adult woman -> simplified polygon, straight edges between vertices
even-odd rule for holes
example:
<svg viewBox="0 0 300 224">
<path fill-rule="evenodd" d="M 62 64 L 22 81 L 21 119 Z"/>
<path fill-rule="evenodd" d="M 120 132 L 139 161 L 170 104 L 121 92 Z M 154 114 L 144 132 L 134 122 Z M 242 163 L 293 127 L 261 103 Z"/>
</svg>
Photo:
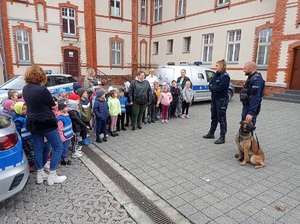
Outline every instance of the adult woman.
<svg viewBox="0 0 300 224">
<path fill-rule="evenodd" d="M 128 93 L 130 103 L 132 106 L 132 129 L 134 132 L 136 125 L 137 124 L 138 129 L 142 129 L 141 124 L 142 116 L 145 109 L 150 100 L 151 88 L 149 83 L 145 78 L 145 74 L 143 71 L 139 71 L 135 80 L 132 81 L 129 87 L 129 95 Z"/>
<path fill-rule="evenodd" d="M 98 85 L 95 75 L 95 70 L 92 68 L 88 68 L 87 71 L 87 73 L 84 80 L 84 87 L 85 89 L 88 93 L 92 91 L 92 89 L 91 89 L 93 86 Z"/>
<path fill-rule="evenodd" d="M 228 95 L 228 90 L 230 81 L 230 77 L 226 71 L 226 60 L 220 60 L 216 62 L 216 74 L 210 82 L 209 84 L 209 88 L 211 92 L 212 101 L 211 102 L 211 125 L 208 134 L 204 135 L 203 138 L 214 139 L 214 133 L 216 129 L 219 121 L 220 125 L 220 138 L 213 143 L 217 144 L 221 144 L 225 143 L 225 136 L 227 131 L 227 127 L 226 114 L 228 103 L 229 98 Z"/>
<path fill-rule="evenodd" d="M 191 87 L 192 89 L 192 84 L 191 80 L 189 79 L 190 78 L 186 76 L 186 71 L 187 70 L 183 69 L 181 71 L 181 76 L 177 78 L 177 83 L 181 83 L 182 89 L 185 87 L 185 83 L 188 81 L 189 81 L 191 82 Z"/>
<path fill-rule="evenodd" d="M 43 183 L 44 180 L 47 180 L 49 186 L 55 183 L 60 183 L 66 180 L 67 176 L 58 176 L 56 172 L 57 167 L 60 160 L 63 148 L 63 145 L 58 132 L 55 116 L 52 110 L 56 105 L 48 89 L 44 85 L 47 80 L 46 74 L 42 68 L 38 66 L 31 66 L 26 71 L 24 77 L 26 84 L 23 88 L 23 97 L 27 106 L 27 116 L 26 127 L 32 134 L 34 149 L 34 157 L 37 174 L 37 183 Z M 50 163 L 50 170 L 49 175 L 44 172 L 43 167 L 46 162 L 49 151 L 46 149 L 44 141 L 45 137 L 50 144 L 51 144 L 53 151 Z"/>
</svg>

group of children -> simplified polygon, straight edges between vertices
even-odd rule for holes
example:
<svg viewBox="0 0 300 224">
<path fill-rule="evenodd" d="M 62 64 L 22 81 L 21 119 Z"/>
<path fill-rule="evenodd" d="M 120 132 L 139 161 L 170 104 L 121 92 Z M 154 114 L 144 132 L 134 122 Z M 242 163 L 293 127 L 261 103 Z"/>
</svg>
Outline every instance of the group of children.
<svg viewBox="0 0 300 224">
<path fill-rule="evenodd" d="M 118 89 L 111 87 L 108 88 L 107 95 L 101 86 L 95 86 L 91 92 L 87 92 L 79 83 L 73 83 L 73 93 L 68 93 L 63 89 L 58 89 L 58 96 L 53 98 L 56 103 L 56 107 L 53 111 L 56 117 L 59 132 L 63 145 L 63 150 L 61 156 L 61 165 L 70 165 L 71 161 L 67 155 L 70 150 L 73 158 L 82 156 L 80 143 L 83 145 L 88 145 L 92 142 L 88 137 L 88 130 L 94 129 L 96 136 L 96 143 L 107 142 L 108 131 L 115 138 L 120 130 L 126 131 L 131 119 L 131 106 L 128 95 L 130 83 L 126 81 L 124 88 Z M 190 82 L 186 82 L 185 87 L 181 88 L 181 84 L 173 80 L 171 88 L 166 82 L 160 87 L 156 80 L 153 84 L 151 98 L 143 117 L 143 123 L 155 123 L 161 115 L 161 123 L 167 123 L 171 119 L 179 117 L 184 118 L 188 118 L 189 106 L 193 98 L 193 93 Z M 15 121 L 16 128 L 22 139 L 22 144 L 30 165 L 30 170 L 34 171 L 34 153 L 31 133 L 26 128 L 26 104 L 22 98 L 21 94 L 16 91 L 9 91 L 7 100 L 2 103 L 4 114 L 10 116 Z M 49 168 L 49 162 L 45 166 L 44 168 L 47 172 Z M 45 147 L 50 147 L 45 138 Z"/>
</svg>

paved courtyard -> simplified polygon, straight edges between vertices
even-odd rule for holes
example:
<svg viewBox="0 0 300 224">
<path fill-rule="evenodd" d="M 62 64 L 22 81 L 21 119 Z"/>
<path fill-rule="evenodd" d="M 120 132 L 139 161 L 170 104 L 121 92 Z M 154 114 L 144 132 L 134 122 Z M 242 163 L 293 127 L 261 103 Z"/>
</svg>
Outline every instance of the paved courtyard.
<svg viewBox="0 0 300 224">
<path fill-rule="evenodd" d="M 266 168 L 255 170 L 252 164 L 248 164 L 244 167 L 240 166 L 234 157 L 237 149 L 234 139 L 239 127 L 241 107 L 238 96 L 234 96 L 227 111 L 228 119 L 228 132 L 226 136 L 226 143 L 222 145 L 215 145 L 212 140 L 203 139 L 202 135 L 206 134 L 209 129 L 210 121 L 210 103 L 196 103 L 190 109 L 190 119 L 177 119 L 166 124 L 157 123 L 144 125 L 142 130 L 130 131 L 121 131 L 119 137 L 109 137 L 108 143 L 94 144 L 88 150 L 92 150 L 107 161 L 131 183 L 151 200 L 176 223 L 226 223 L 230 224 L 239 223 L 260 223 L 265 224 L 269 223 L 290 224 L 300 223 L 300 158 L 299 154 L 300 144 L 300 104 L 296 104 L 263 100 L 262 110 L 257 122 L 257 135 L 266 157 Z M 60 171 L 68 176 L 67 181 L 63 184 L 51 186 L 34 184 L 34 175 L 30 176 L 29 182 L 22 192 L 0 204 L 0 223 L 143 223 L 152 223 L 105 175 L 85 156 L 81 160 L 77 159 L 71 167 L 60 167 Z M 215 136 L 219 136 L 219 128 Z"/>
</svg>

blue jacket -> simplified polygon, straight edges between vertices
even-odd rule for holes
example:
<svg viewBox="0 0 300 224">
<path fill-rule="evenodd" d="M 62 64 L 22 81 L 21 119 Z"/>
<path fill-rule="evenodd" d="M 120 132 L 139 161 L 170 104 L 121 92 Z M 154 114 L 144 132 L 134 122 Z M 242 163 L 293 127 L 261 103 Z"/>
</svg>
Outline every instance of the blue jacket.
<svg viewBox="0 0 300 224">
<path fill-rule="evenodd" d="M 126 107 L 127 101 L 127 97 L 123 96 L 125 97 L 119 98 L 119 99 L 121 107 L 121 111 L 122 113 L 126 113 Z"/>
<path fill-rule="evenodd" d="M 63 116 L 61 115 L 56 118 L 57 121 L 61 120 L 63 123 L 63 134 L 66 139 L 68 139 L 72 137 L 73 135 L 72 122 L 70 117 L 68 116 Z"/>
<path fill-rule="evenodd" d="M 94 103 L 93 111 L 96 117 L 96 119 L 104 120 L 104 121 L 108 119 L 109 115 L 109 111 L 107 101 L 103 100 L 103 101 L 98 98 L 97 97 Z"/>
<path fill-rule="evenodd" d="M 27 140 L 31 138 L 32 138 L 31 132 L 29 132 L 26 128 L 26 117 L 25 117 L 22 115 L 20 115 L 16 114 L 13 120 L 14 120 L 16 127 L 17 130 L 21 136 L 22 140 Z"/>
<path fill-rule="evenodd" d="M 211 92 L 211 96 L 213 100 L 224 99 L 228 99 L 228 91 L 230 82 L 230 78 L 227 72 L 225 70 L 221 72 L 217 72 L 216 74 L 210 82 L 209 85 L 209 89 Z"/>
</svg>

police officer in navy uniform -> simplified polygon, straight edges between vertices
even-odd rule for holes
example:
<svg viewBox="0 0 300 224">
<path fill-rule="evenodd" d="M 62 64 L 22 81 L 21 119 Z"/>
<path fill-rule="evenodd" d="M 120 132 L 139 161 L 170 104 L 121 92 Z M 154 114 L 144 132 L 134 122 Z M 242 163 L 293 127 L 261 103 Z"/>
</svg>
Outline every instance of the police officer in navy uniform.
<svg viewBox="0 0 300 224">
<path fill-rule="evenodd" d="M 221 60 L 216 62 L 216 74 L 210 82 L 209 85 L 209 89 L 211 92 L 212 101 L 211 102 L 211 125 L 208 134 L 204 135 L 203 138 L 210 139 L 214 139 L 214 133 L 217 127 L 218 123 L 220 123 L 220 138 L 213 143 L 217 144 L 221 144 L 225 143 L 225 136 L 227 132 L 227 128 L 226 113 L 229 99 L 228 92 L 229 85 L 230 81 L 230 77 L 226 71 L 226 60 Z"/>
<path fill-rule="evenodd" d="M 240 101 L 242 102 L 243 106 L 242 111 L 241 118 L 244 122 L 244 120 L 251 122 L 252 122 L 254 126 L 256 122 L 256 119 L 260 111 L 261 107 L 261 103 L 263 95 L 265 84 L 265 82 L 262 77 L 261 74 L 256 71 L 256 63 L 252 61 L 248 61 L 245 65 L 243 70 L 248 77 L 241 91 L 240 96 Z"/>
</svg>

